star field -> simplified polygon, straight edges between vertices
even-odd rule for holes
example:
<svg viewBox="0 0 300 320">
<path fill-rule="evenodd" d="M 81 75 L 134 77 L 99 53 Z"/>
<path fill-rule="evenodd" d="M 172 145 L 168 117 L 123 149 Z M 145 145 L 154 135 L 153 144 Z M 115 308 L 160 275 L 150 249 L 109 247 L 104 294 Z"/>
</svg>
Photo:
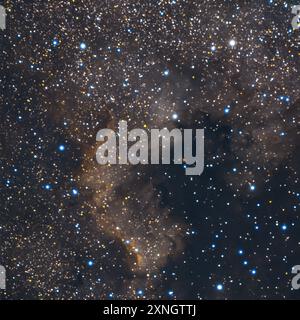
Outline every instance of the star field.
<svg viewBox="0 0 300 320">
<path fill-rule="evenodd" d="M 271 0 L 247 1 L 213 1 L 203 0 L 133 1 L 60 0 L 54 1 L 3 1 L 7 10 L 7 29 L 0 31 L 1 108 L 0 201 L 0 264 L 7 269 L 7 290 L 0 292 L 1 299 L 298 299 L 300 293 L 291 289 L 292 267 L 300 263 L 299 216 L 300 194 L 299 182 L 300 32 L 291 28 L 291 5 L 296 2 Z M 205 170 L 201 176 L 186 176 L 184 166 L 167 165 L 113 165 L 101 166 L 96 162 L 97 132 L 102 128 L 117 129 L 118 120 L 126 120 L 130 128 L 205 128 Z"/>
</svg>

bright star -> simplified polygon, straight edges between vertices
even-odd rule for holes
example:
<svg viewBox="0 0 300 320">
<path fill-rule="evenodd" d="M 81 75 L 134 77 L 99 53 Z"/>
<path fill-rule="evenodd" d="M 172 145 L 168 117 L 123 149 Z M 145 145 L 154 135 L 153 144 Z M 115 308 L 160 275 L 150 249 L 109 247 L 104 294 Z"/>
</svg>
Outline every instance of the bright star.
<svg viewBox="0 0 300 320">
<path fill-rule="evenodd" d="M 64 151 L 65 150 L 65 146 L 64 145 L 60 145 L 59 147 L 59 151 Z"/>
<path fill-rule="evenodd" d="M 232 47 L 234 47 L 236 44 L 236 40 L 233 39 L 229 41 L 229 45 Z"/>
<path fill-rule="evenodd" d="M 170 73 L 171 72 L 167 69 L 163 72 L 164 76 L 168 76 Z"/>
<path fill-rule="evenodd" d="M 288 230 L 287 229 L 287 225 L 285 224 L 281 226 L 281 229 L 284 231 Z"/>
<path fill-rule="evenodd" d="M 80 49 L 85 50 L 87 46 L 86 45 L 85 43 L 81 43 L 80 45 Z"/>
<path fill-rule="evenodd" d="M 59 45 L 59 41 L 56 39 L 55 38 L 52 42 L 52 45 L 55 47 Z"/>
<path fill-rule="evenodd" d="M 222 284 L 218 284 L 216 288 L 217 288 L 218 292 L 219 291 L 223 290 L 223 285 Z"/>
</svg>

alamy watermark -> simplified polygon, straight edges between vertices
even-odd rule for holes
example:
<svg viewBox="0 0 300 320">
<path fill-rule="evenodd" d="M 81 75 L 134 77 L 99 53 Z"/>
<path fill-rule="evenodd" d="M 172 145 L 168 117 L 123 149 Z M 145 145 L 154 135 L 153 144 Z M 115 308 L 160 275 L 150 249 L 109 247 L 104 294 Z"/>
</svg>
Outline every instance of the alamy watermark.
<svg viewBox="0 0 300 320">
<path fill-rule="evenodd" d="M 97 142 L 105 142 L 98 147 L 96 154 L 97 162 L 102 165 L 111 164 L 130 164 L 134 165 L 141 164 L 171 164 L 171 147 L 173 144 L 173 164 L 185 165 L 186 175 L 201 175 L 204 169 L 204 129 L 197 129 L 193 138 L 193 129 L 187 129 L 181 130 L 176 128 L 170 131 L 166 128 L 162 129 L 150 129 L 150 141 L 146 130 L 142 129 L 134 129 L 128 132 L 127 121 L 119 121 L 119 132 L 116 134 L 112 129 L 102 129 L 98 131 L 96 138 Z M 128 142 L 134 143 L 129 148 Z M 119 146 L 116 145 L 119 141 Z M 149 151 L 151 152 L 150 158 Z"/>
<path fill-rule="evenodd" d="M 294 16 L 291 23 L 294 31 L 300 29 L 300 5 L 292 5 L 292 14 L 294 14 Z M 6 15 L 7 15 L 5 7 L 2 5 L 0 5 L 0 28 L 1 30 L 5 30 L 6 28 Z"/>
<path fill-rule="evenodd" d="M 292 274 L 296 274 L 295 275 L 292 279 L 292 288 L 295 290 L 299 290 L 300 288 L 300 265 L 297 265 L 292 268 Z"/>
<path fill-rule="evenodd" d="M 5 30 L 6 28 L 6 10 L 4 6 L 2 5 L 0 5 L 0 28 L 1 30 Z"/>
<path fill-rule="evenodd" d="M 293 28 L 293 30 L 297 30 L 300 29 L 300 5 L 295 5 L 293 6 L 292 7 L 292 12 L 294 15 L 294 16 L 291 23 Z"/>
<path fill-rule="evenodd" d="M 6 270 L 4 266 L 0 265 L 0 290 L 5 290 L 6 288 Z"/>
</svg>

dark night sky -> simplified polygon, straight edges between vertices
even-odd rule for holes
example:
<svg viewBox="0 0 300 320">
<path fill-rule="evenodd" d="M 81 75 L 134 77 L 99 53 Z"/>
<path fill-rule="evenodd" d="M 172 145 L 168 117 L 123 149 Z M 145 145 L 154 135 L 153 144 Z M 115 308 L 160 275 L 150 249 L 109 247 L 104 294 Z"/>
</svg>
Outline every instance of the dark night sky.
<svg viewBox="0 0 300 320">
<path fill-rule="evenodd" d="M 7 291 L 0 291 L 0 297 L 4 299 L 299 299 L 300 291 L 291 290 L 292 266 L 300 264 L 299 183 L 300 32 L 291 28 L 291 1 L 200 1 L 192 0 L 58 1 L 4 1 L 8 13 L 6 30 L 0 30 L 1 143 L 3 148 L 0 161 L 0 264 L 7 269 Z M 186 177 L 184 167 L 179 165 L 100 166 L 96 161 L 96 134 L 99 129 L 108 127 L 116 130 L 119 120 L 127 120 L 130 128 L 205 128 L 205 170 L 201 176 Z"/>
</svg>

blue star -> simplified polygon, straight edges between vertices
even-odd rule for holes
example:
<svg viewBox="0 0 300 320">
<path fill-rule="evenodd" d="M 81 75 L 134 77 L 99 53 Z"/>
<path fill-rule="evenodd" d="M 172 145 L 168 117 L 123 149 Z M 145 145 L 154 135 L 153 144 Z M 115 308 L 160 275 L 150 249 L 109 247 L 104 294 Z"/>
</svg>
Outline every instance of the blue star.
<svg viewBox="0 0 300 320">
<path fill-rule="evenodd" d="M 223 285 L 222 284 L 218 284 L 216 287 L 218 291 L 222 291 L 223 289 Z"/>
<path fill-rule="evenodd" d="M 238 249 L 238 254 L 241 255 L 245 254 L 244 253 L 242 249 L 240 249 L 239 251 Z"/>
<path fill-rule="evenodd" d="M 86 44 L 82 42 L 81 44 L 80 42 L 80 48 L 81 50 L 85 50 L 87 46 Z"/>
<path fill-rule="evenodd" d="M 289 102 L 290 101 L 290 97 L 288 96 L 280 96 L 279 99 L 281 101 Z"/>
<path fill-rule="evenodd" d="M 88 262 L 88 266 L 91 267 L 92 267 L 94 263 L 93 260 L 89 260 Z"/>
<path fill-rule="evenodd" d="M 65 146 L 64 145 L 60 145 L 58 149 L 59 149 L 59 151 L 63 152 L 65 150 Z"/>
<path fill-rule="evenodd" d="M 74 196 L 78 195 L 78 190 L 76 189 L 72 189 L 72 193 Z"/>
<path fill-rule="evenodd" d="M 54 47 L 58 46 L 59 45 L 59 41 L 57 39 L 53 39 L 52 44 Z"/>
<path fill-rule="evenodd" d="M 224 108 L 224 113 L 227 114 L 230 112 L 230 106 L 226 106 L 228 107 Z"/>
<path fill-rule="evenodd" d="M 285 231 L 287 230 L 287 225 L 285 224 L 284 223 L 281 227 L 282 230 Z"/>
<path fill-rule="evenodd" d="M 169 76 L 170 72 L 167 68 L 165 71 L 164 69 L 163 75 L 165 76 Z"/>
</svg>

